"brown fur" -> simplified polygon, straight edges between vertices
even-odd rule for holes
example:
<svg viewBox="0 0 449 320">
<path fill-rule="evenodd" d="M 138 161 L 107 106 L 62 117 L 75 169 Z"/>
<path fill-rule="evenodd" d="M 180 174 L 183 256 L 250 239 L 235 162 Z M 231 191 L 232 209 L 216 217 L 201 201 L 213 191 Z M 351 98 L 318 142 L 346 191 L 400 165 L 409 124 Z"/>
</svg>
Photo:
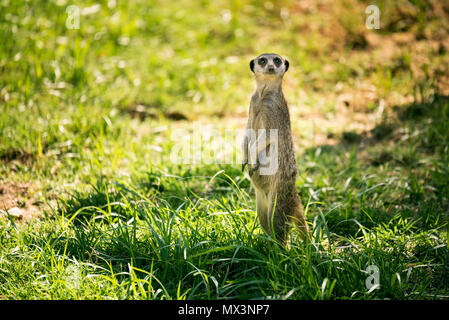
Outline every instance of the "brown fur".
<svg viewBox="0 0 449 320">
<path fill-rule="evenodd" d="M 289 110 L 282 91 L 282 78 L 288 65 L 283 58 L 283 66 L 277 67 L 274 75 L 264 73 L 264 69 L 270 64 L 270 56 L 272 61 L 278 55 L 262 55 L 267 56 L 268 62 L 265 67 L 251 65 L 256 78 L 257 88 L 251 99 L 247 129 L 259 130 L 257 129 L 278 129 L 278 167 L 276 173 L 269 175 L 261 174 L 258 164 L 248 162 L 249 149 L 254 139 L 246 136 L 243 144 L 244 162 L 243 167 L 248 164 L 252 183 L 256 193 L 256 209 L 261 226 L 270 235 L 274 232 L 277 240 L 285 244 L 288 239 L 288 223 L 294 223 L 299 227 L 303 238 L 308 237 L 308 228 L 304 217 L 301 202 L 296 187 L 297 166 L 293 146 Z M 269 153 L 270 142 L 267 137 L 267 150 L 261 151 Z M 261 154 L 257 153 L 257 162 Z"/>
</svg>

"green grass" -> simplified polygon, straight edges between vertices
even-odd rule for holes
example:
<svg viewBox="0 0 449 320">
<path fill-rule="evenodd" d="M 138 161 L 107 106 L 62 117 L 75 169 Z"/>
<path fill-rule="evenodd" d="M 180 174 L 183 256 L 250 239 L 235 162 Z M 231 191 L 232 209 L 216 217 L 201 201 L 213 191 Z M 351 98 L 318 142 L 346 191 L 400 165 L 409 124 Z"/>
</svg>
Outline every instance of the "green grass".
<svg viewBox="0 0 449 320">
<path fill-rule="evenodd" d="M 399 47 L 391 57 L 383 59 L 364 42 L 364 1 L 345 1 L 311 10 L 299 8 L 295 2 L 277 0 L 273 6 L 256 1 L 183 1 L 171 4 L 161 1 L 101 2 L 98 12 L 81 16 L 79 31 L 65 28 L 66 6 L 73 4 L 88 8 L 96 2 L 40 1 L 0 1 L 0 184 L 30 182 L 38 191 L 24 196 L 42 211 L 39 217 L 24 222 L 7 213 L 10 208 L 0 205 L 0 299 L 436 299 L 449 299 L 449 252 L 448 248 L 449 188 L 449 100 L 438 80 L 447 73 L 448 52 L 441 48 L 410 51 L 409 44 Z M 253 82 L 247 62 L 261 52 L 278 52 L 289 59 L 291 67 L 286 76 L 284 90 L 291 107 L 299 174 L 297 185 L 311 230 L 311 242 L 301 243 L 297 229 L 292 230 L 289 246 L 283 249 L 262 231 L 256 218 L 253 192 L 248 177 L 240 172 L 240 164 L 179 164 L 169 161 L 172 148 L 179 140 L 176 129 L 192 130 L 192 122 L 197 120 L 219 129 L 243 129 Z M 386 38 L 397 32 L 413 33 L 419 41 L 434 41 L 449 35 L 448 18 L 436 16 L 424 1 L 378 1 L 382 14 L 381 29 L 374 34 Z M 365 117 L 377 112 L 382 99 L 386 109 L 369 130 L 352 129 L 354 118 L 347 116 L 344 124 L 319 122 L 313 115 L 332 120 L 339 114 L 338 92 L 356 90 L 365 82 L 372 84 L 377 95 L 375 101 L 360 101 Z M 380 288 L 369 291 L 365 285 L 370 264 L 379 267 Z M 332 136 L 336 143 L 314 142 L 320 134 Z M 206 153 L 214 146 L 203 144 Z"/>
</svg>

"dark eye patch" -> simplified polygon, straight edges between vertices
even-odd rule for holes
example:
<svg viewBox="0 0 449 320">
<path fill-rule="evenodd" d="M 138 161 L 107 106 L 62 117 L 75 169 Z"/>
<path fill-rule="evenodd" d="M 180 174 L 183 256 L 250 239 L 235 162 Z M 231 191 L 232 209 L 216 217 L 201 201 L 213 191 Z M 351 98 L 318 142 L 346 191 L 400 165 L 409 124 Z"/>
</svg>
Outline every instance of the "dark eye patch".
<svg viewBox="0 0 449 320">
<path fill-rule="evenodd" d="M 274 64 L 278 67 L 280 66 L 282 61 L 281 60 L 281 59 L 276 57 L 276 58 L 273 59 Z"/>
<path fill-rule="evenodd" d="M 261 65 L 265 65 L 267 63 L 267 59 L 265 58 L 261 58 L 258 60 L 258 64 Z"/>
</svg>

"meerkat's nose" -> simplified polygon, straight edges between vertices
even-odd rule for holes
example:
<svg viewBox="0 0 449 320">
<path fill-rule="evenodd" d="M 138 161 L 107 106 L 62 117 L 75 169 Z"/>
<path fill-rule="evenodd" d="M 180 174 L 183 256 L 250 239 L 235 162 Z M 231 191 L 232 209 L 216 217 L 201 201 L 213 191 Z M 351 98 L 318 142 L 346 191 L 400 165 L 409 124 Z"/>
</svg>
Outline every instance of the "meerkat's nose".
<svg viewBox="0 0 449 320">
<path fill-rule="evenodd" d="M 267 67 L 267 68 L 269 72 L 274 72 L 274 66 L 270 65 Z"/>
</svg>

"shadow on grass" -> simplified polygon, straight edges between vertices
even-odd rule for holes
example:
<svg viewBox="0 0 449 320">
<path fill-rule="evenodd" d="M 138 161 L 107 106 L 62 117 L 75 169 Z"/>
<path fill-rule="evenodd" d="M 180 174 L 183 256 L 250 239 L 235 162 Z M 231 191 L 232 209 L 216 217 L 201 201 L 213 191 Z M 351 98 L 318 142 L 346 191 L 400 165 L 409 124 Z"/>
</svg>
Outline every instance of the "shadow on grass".
<svg viewBox="0 0 449 320">
<path fill-rule="evenodd" d="M 325 217 L 331 231 L 343 235 L 355 235 L 360 232 L 359 224 L 354 223 L 354 219 L 364 226 L 370 228 L 389 221 L 396 216 L 409 219 L 416 222 L 416 227 L 425 230 L 444 226 L 448 223 L 449 199 L 449 155 L 448 151 L 449 131 L 449 96 L 434 96 L 430 101 L 394 107 L 392 113 L 387 115 L 373 130 L 359 134 L 352 132 L 344 132 L 341 136 L 341 142 L 336 145 L 324 145 L 311 148 L 305 151 L 301 170 L 314 182 L 301 185 L 301 197 L 307 200 L 311 195 L 310 188 L 317 195 L 313 200 L 326 202 L 329 211 L 335 202 L 341 206 Z"/>
</svg>

